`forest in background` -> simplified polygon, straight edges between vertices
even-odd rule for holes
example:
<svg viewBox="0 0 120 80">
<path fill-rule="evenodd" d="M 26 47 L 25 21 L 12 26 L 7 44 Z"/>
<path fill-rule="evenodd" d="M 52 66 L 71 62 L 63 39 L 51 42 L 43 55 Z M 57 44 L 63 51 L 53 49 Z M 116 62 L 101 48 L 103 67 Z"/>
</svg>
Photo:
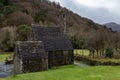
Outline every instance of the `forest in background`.
<svg viewBox="0 0 120 80">
<path fill-rule="evenodd" d="M 120 34 L 117 32 L 112 31 L 112 29 L 102 25 L 96 23 L 89 19 L 82 17 L 79 15 L 71 11 L 64 7 L 61 7 L 59 3 L 53 2 L 51 2 L 47 0 L 0 0 L 0 46 L 1 50 L 8 51 L 13 51 L 14 49 L 15 41 L 19 40 L 22 41 L 27 40 L 27 37 L 29 33 L 29 29 L 31 25 L 32 24 L 48 26 L 57 27 L 62 27 L 62 21 L 59 16 L 61 15 L 61 10 L 65 15 L 66 17 L 67 33 L 71 38 L 71 40 L 75 49 L 89 49 L 92 55 L 96 51 L 98 55 L 102 55 L 103 56 L 108 55 L 105 53 L 107 49 L 109 54 L 110 54 L 109 57 L 112 57 L 114 52 L 114 54 L 120 54 Z"/>
</svg>

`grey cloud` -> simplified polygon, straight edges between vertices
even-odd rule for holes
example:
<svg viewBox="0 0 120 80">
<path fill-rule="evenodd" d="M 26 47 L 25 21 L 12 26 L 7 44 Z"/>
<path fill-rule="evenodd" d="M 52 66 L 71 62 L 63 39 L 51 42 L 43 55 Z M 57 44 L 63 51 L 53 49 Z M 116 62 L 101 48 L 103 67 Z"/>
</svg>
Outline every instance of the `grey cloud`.
<svg viewBox="0 0 120 80">
<path fill-rule="evenodd" d="M 120 13 L 118 8 L 118 13 L 113 11 L 112 9 L 109 9 L 105 7 L 97 7 L 95 8 L 82 5 L 78 3 L 74 0 L 61 0 L 60 3 L 62 6 L 66 7 L 74 12 L 79 14 L 81 16 L 86 17 L 93 20 L 94 22 L 103 24 L 106 23 L 111 22 L 115 22 L 120 24 L 120 17 L 119 19 L 120 15 L 119 13 Z M 120 3 L 120 0 L 115 0 L 115 3 Z M 114 1 L 112 0 L 107 0 L 110 1 Z"/>
</svg>

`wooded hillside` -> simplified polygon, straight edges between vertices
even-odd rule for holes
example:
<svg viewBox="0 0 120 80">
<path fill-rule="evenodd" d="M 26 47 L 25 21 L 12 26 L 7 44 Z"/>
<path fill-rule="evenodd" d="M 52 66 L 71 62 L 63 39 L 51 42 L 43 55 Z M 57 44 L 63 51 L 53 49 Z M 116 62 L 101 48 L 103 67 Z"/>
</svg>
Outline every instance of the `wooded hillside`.
<svg viewBox="0 0 120 80">
<path fill-rule="evenodd" d="M 61 10 L 63 11 L 66 16 L 66 19 L 67 29 L 71 31 L 72 30 L 76 29 L 77 30 L 82 30 L 86 32 L 93 30 L 95 31 L 97 30 L 101 30 L 105 28 L 100 25 L 93 22 L 93 21 L 86 18 L 80 16 L 65 8 L 61 7 L 59 3 L 51 2 L 47 0 L 0 0 L 0 7 L 1 5 L 0 14 L 0 25 L 4 27 L 7 26 L 16 26 L 25 24 L 29 25 L 34 24 L 42 24 L 50 26 L 56 26 L 60 25 L 61 21 L 59 17 L 60 13 L 61 15 Z"/>
<path fill-rule="evenodd" d="M 112 39 L 111 36 L 116 37 L 113 35 L 117 34 L 112 31 L 112 30 L 107 28 L 107 27 L 93 22 L 92 20 L 82 17 L 79 15 L 67 9 L 68 8 L 61 7 L 59 3 L 51 2 L 47 0 L 0 0 L 0 27 L 1 25 L 0 32 L 0 41 L 2 44 L 0 47 L 2 46 L 4 47 L 9 46 L 10 49 L 14 46 L 14 42 L 17 40 L 26 40 L 26 36 L 25 36 L 29 30 L 28 29 L 30 28 L 25 28 L 25 26 L 30 26 L 31 24 L 35 24 L 40 25 L 58 27 L 56 26 L 62 27 L 63 21 L 61 18 L 61 14 L 65 14 L 64 15 L 66 18 L 67 33 L 69 34 L 73 41 L 74 47 L 75 48 L 88 48 L 90 44 L 91 45 L 93 44 L 94 48 L 95 47 L 99 45 L 97 43 L 100 42 L 99 48 L 103 48 L 102 41 L 106 48 L 106 46 L 111 46 L 113 41 L 116 41 Z M 5 29 L 3 28 L 7 28 L 7 30 Z M 18 37 L 18 39 L 15 38 Z M 118 39 L 117 36 L 116 39 Z M 113 40 L 108 40 L 111 39 Z M 16 30 L 17 28 L 17 32 Z M 105 44 L 104 42 L 105 40 Z M 85 42 L 85 46 L 84 44 Z M 25 30 L 22 30 L 23 29 Z M 5 37 L 6 36 L 8 37 Z M 117 42 L 118 44 L 118 41 Z M 96 45 L 95 43 L 96 42 Z"/>
</svg>

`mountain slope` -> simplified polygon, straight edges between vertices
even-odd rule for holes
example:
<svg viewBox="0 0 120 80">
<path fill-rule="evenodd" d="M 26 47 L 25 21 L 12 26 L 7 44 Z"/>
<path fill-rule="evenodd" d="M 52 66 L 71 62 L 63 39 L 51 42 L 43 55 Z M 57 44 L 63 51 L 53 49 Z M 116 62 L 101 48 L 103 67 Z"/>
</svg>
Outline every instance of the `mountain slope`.
<svg viewBox="0 0 120 80">
<path fill-rule="evenodd" d="M 120 32 L 120 24 L 115 23 L 113 22 L 109 22 L 111 23 L 106 23 L 105 26 L 112 29 L 113 31 L 117 31 Z"/>
<path fill-rule="evenodd" d="M 93 32 L 93 33 L 104 30 L 109 31 L 110 31 L 110 29 L 103 27 L 104 26 L 93 22 L 92 20 L 82 17 L 79 15 L 71 11 L 70 10 L 63 7 L 61 7 L 59 3 L 51 2 L 48 0 L 11 0 L 12 2 L 10 3 L 13 3 L 4 7 L 3 8 L 3 9 L 8 7 L 11 8 L 8 10 L 10 10 L 8 14 L 8 12 L 4 13 L 2 13 L 3 18 L 4 22 L 3 20 L 3 26 L 16 26 L 26 24 L 30 25 L 32 24 L 36 24 L 43 25 L 43 23 L 40 22 L 44 22 L 44 26 L 45 25 L 52 26 L 60 26 L 60 25 L 62 22 L 59 16 L 61 15 L 61 12 L 62 10 L 66 17 L 67 31 L 68 33 L 73 34 L 79 34 L 84 32 L 86 33 Z M 41 19 L 41 21 L 38 20 Z"/>
</svg>

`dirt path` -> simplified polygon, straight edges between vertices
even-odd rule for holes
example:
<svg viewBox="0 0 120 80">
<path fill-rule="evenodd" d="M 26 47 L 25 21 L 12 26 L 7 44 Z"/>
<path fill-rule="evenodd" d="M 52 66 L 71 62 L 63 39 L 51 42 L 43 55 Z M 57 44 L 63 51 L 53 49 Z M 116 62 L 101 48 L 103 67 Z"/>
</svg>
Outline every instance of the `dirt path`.
<svg viewBox="0 0 120 80">
<path fill-rule="evenodd" d="M 83 68 L 89 68 L 90 66 L 81 62 L 75 61 L 74 60 L 74 64 Z"/>
</svg>

